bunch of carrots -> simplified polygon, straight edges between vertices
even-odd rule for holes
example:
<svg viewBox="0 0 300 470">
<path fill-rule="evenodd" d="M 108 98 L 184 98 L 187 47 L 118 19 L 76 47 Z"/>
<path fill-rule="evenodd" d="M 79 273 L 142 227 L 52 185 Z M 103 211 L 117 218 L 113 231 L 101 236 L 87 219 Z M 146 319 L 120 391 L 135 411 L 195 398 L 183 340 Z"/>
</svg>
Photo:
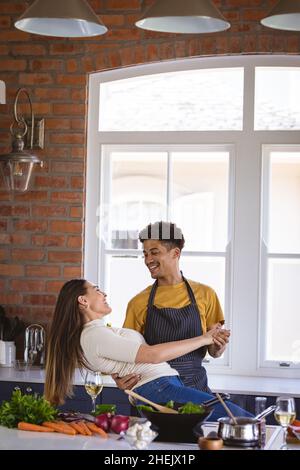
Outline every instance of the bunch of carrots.
<svg viewBox="0 0 300 470">
<path fill-rule="evenodd" d="M 98 435 L 103 438 L 107 438 L 108 434 L 103 430 L 97 426 L 93 423 L 86 421 L 79 421 L 67 423 L 63 421 L 47 421 L 42 423 L 42 425 L 38 425 L 25 422 L 18 422 L 18 430 L 41 432 L 56 432 L 74 436 L 74 435 L 78 434 L 86 436 L 90 436 L 94 433 Z"/>
</svg>

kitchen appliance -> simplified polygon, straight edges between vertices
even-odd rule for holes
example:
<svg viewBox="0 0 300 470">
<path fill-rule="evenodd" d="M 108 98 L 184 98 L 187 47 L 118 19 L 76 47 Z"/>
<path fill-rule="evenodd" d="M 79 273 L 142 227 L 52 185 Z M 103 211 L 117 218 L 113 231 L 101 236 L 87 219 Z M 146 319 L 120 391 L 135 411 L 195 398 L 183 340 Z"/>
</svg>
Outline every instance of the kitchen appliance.
<svg viewBox="0 0 300 470">
<path fill-rule="evenodd" d="M 26 328 L 25 333 L 25 339 L 24 360 L 26 363 L 30 363 L 32 365 L 38 365 L 42 367 L 45 365 L 45 330 L 41 325 L 37 324 L 31 324 Z"/>
<path fill-rule="evenodd" d="M 268 408 L 253 418 L 245 417 L 235 417 L 237 424 L 233 423 L 230 417 L 223 417 L 218 419 L 218 436 L 223 439 L 224 445 L 247 447 L 261 447 L 262 445 L 263 422 L 262 418 L 263 418 L 274 411 L 277 405 L 273 405 Z"/>
</svg>

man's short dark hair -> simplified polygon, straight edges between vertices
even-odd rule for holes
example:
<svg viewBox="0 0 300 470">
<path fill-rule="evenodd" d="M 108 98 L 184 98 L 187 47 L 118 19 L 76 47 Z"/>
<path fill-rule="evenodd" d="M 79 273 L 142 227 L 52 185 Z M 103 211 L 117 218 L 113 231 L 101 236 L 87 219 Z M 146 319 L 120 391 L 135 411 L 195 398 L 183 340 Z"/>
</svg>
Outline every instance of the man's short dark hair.
<svg viewBox="0 0 300 470">
<path fill-rule="evenodd" d="M 139 239 L 142 243 L 147 240 L 158 240 L 168 247 L 170 249 L 177 247 L 181 250 L 183 249 L 185 242 L 181 229 L 177 227 L 175 223 L 167 222 L 163 221 L 159 221 L 148 225 L 140 231 L 139 235 Z"/>
</svg>

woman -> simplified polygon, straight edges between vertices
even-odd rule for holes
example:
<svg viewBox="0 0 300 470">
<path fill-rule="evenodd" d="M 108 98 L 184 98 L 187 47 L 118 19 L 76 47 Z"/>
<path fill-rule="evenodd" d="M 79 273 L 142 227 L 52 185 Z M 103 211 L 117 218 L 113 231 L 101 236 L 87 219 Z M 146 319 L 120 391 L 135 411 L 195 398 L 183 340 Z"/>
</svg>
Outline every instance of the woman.
<svg viewBox="0 0 300 470">
<path fill-rule="evenodd" d="M 66 396 L 70 396 L 72 392 L 72 379 L 76 367 L 98 370 L 108 374 L 116 373 L 121 376 L 133 373 L 137 374 L 140 378 L 135 388 L 136 392 L 147 398 L 162 403 L 172 400 L 181 403 L 189 402 L 200 403 L 214 397 L 209 394 L 183 385 L 176 370 L 170 367 L 166 361 L 179 357 L 202 346 L 217 343 L 225 332 L 218 328 L 213 329 L 201 336 L 178 341 L 150 346 L 146 344 L 142 335 L 134 330 L 119 328 L 110 328 L 103 325 L 102 319 L 112 311 L 106 300 L 106 296 L 98 287 L 83 279 L 74 279 L 66 283 L 62 288 L 59 294 L 49 335 L 46 371 L 45 396 L 51 403 L 62 404 Z M 222 405 L 217 404 L 209 420 L 215 421 L 225 414 Z M 235 416 L 252 416 L 244 410 L 229 402 L 228 405 Z"/>
</svg>

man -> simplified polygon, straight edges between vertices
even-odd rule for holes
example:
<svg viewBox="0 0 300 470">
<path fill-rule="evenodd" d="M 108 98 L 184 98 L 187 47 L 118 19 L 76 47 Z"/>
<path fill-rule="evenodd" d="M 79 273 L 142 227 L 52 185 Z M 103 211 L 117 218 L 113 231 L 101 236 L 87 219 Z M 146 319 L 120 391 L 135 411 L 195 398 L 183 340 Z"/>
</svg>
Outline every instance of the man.
<svg viewBox="0 0 300 470">
<path fill-rule="evenodd" d="M 182 232 L 175 224 L 167 222 L 157 222 L 149 225 L 139 233 L 139 239 L 142 243 L 145 263 L 151 275 L 155 282 L 130 300 L 127 308 L 126 317 L 123 327 L 137 330 L 144 335 L 146 342 L 150 345 L 190 338 L 204 333 L 218 324 L 221 326 L 224 322 L 224 316 L 217 296 L 213 289 L 197 282 L 186 279 L 180 270 L 179 265 L 180 256 L 185 242 Z M 208 386 L 206 371 L 202 365 L 202 361 L 207 351 L 213 357 L 218 357 L 224 352 L 230 334 L 224 331 L 221 337 L 221 345 L 218 346 L 214 344 L 185 355 L 170 362 L 171 366 L 178 370 L 183 384 L 207 392 L 211 392 Z M 137 383 L 137 377 L 131 375 L 120 378 L 114 375 L 115 381 L 120 389 L 131 388 Z"/>
</svg>

